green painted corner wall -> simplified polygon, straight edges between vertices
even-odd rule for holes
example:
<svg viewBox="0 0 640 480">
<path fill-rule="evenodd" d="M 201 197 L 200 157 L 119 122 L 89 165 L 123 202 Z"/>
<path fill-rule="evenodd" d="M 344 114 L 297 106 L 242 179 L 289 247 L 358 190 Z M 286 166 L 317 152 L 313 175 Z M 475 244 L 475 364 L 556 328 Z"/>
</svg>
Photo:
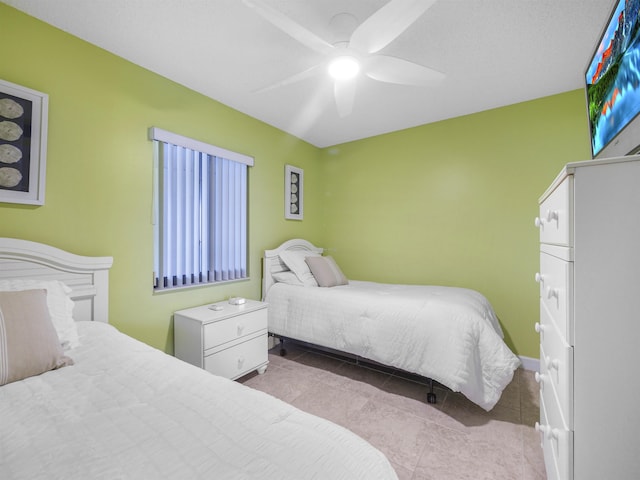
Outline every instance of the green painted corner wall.
<svg viewBox="0 0 640 480">
<path fill-rule="evenodd" d="M 0 236 L 25 238 L 86 255 L 113 255 L 110 287 L 110 321 L 126 333 L 166 351 L 172 352 L 172 314 L 175 310 L 236 295 L 257 298 L 261 295 L 261 252 L 293 237 L 302 237 L 327 248 L 351 278 L 390 282 L 433 283 L 471 287 L 483 292 L 497 308 L 509 344 L 518 355 L 538 356 L 538 340 L 532 328 L 538 314 L 537 288 L 532 279 L 538 263 L 537 233 L 533 225 L 538 198 L 565 162 L 589 158 L 582 92 L 576 91 L 324 149 L 317 148 L 8 7 L 0 3 L 0 42 L 13 48 L 0 51 L 1 78 L 49 94 L 49 131 L 45 206 L 38 207 L 0 203 Z M 151 187 L 152 145 L 146 138 L 147 128 L 153 125 L 256 157 L 256 165 L 250 170 L 250 281 L 156 295 L 151 292 L 152 260 Z M 299 166 L 305 170 L 305 220 L 300 222 L 283 219 L 284 164 Z M 31 38 L 31 42 L 12 42 L 18 36 Z"/>
<path fill-rule="evenodd" d="M 173 351 L 172 314 L 175 310 L 226 298 L 233 295 L 261 298 L 261 253 L 291 237 L 303 237 L 320 243 L 320 224 L 312 221 L 288 221 L 284 219 L 284 165 L 288 163 L 303 168 L 309 179 L 319 178 L 318 149 L 304 142 L 100 49 L 0 3 L 0 43 L 11 47 L 0 50 L 1 79 L 49 94 L 48 143 L 45 205 L 39 207 L 0 203 L 0 236 L 23 238 L 49 244 L 83 255 L 109 255 L 115 257 L 110 279 L 110 322 L 126 333 L 168 352 Z M 151 220 L 152 143 L 147 140 L 147 128 L 156 126 L 255 157 L 255 165 L 249 172 L 250 281 L 156 295 L 152 294 L 153 236 Z M 318 219 L 322 213 L 321 194 L 312 180 L 305 183 L 305 217 Z M 29 42 L 16 42 L 15 38 L 30 38 Z"/>
<path fill-rule="evenodd" d="M 538 267 L 538 233 L 533 223 L 538 211 L 537 200 L 566 162 L 587 159 L 590 154 L 582 91 L 574 91 L 324 149 L 321 160 L 324 183 L 324 244 L 350 278 L 390 282 L 440 284 L 472 288 L 486 294 L 496 310 L 504 330 L 507 343 L 519 355 L 537 357 L 539 340 L 532 327 L 539 316 L 538 287 L 533 279 Z"/>
</svg>

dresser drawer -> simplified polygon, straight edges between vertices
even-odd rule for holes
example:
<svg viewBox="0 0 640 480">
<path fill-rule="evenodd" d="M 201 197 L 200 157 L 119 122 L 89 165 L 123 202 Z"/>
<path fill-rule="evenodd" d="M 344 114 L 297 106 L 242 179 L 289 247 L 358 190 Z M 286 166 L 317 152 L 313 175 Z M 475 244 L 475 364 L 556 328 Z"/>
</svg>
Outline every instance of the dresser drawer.
<svg viewBox="0 0 640 480">
<path fill-rule="evenodd" d="M 262 309 L 235 316 L 221 321 L 210 323 L 204 325 L 204 349 L 206 354 L 206 350 L 216 347 L 262 330 L 267 330 L 267 309 Z"/>
<path fill-rule="evenodd" d="M 550 441 L 550 437 L 545 434 L 545 430 L 548 423 L 545 404 L 540 392 L 540 422 L 536 426 L 541 437 L 541 445 L 543 449 L 546 475 L 546 480 L 565 480 L 560 477 L 558 466 L 557 454 L 555 453 Z"/>
<path fill-rule="evenodd" d="M 559 406 L 563 421 L 569 429 L 573 429 L 573 348 L 567 344 L 558 333 L 553 324 L 547 317 L 545 321 L 545 307 L 541 305 L 541 324 L 543 329 L 541 333 L 540 360 L 540 370 L 539 379 L 542 391 L 546 394 L 553 390 L 553 394 Z"/>
<path fill-rule="evenodd" d="M 572 308 L 573 302 L 572 298 L 573 292 L 573 262 L 569 262 L 543 252 L 540 252 L 540 272 L 539 276 L 540 294 L 543 303 L 547 308 L 562 334 L 569 344 L 573 345 L 573 313 Z"/>
<path fill-rule="evenodd" d="M 572 224 L 570 219 L 573 191 L 573 176 L 568 176 L 544 199 L 539 208 L 539 216 L 536 220 L 536 224 L 539 228 L 540 232 L 540 242 L 568 246 L 572 246 L 573 240 Z"/>
<path fill-rule="evenodd" d="M 573 479 L 573 432 L 566 429 L 562 425 L 557 419 L 557 407 L 552 400 L 551 404 L 547 403 L 548 398 L 541 392 L 540 405 L 540 419 L 539 430 L 542 437 L 542 443 L 544 454 L 544 458 L 547 475 L 547 480 L 564 480 Z"/>
<path fill-rule="evenodd" d="M 205 357 L 204 362 L 204 368 L 211 373 L 233 379 L 237 378 L 255 369 L 261 365 L 266 365 L 268 362 L 268 337 L 266 331 L 246 341 L 227 348 Z"/>
</svg>

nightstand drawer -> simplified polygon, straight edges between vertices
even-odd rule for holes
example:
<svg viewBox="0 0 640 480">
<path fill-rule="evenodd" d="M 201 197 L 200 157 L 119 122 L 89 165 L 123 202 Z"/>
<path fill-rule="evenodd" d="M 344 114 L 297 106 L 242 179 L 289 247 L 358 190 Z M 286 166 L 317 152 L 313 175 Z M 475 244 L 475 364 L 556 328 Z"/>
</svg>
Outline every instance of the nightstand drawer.
<svg viewBox="0 0 640 480">
<path fill-rule="evenodd" d="M 237 305 L 223 301 L 178 311 L 174 313 L 174 348 L 175 356 L 194 365 L 220 375 L 234 379 L 255 369 L 262 375 L 267 369 L 268 329 L 267 318 L 267 303 L 247 299 L 244 303 Z"/>
<path fill-rule="evenodd" d="M 267 329 L 267 309 L 261 309 L 241 315 L 237 315 L 226 320 L 206 324 L 204 327 L 204 350 L 207 350 L 259 331 Z"/>
<path fill-rule="evenodd" d="M 233 379 L 237 378 L 259 367 L 268 363 L 268 356 L 267 347 L 268 339 L 266 332 L 249 340 L 231 347 L 227 348 L 205 357 L 204 364 L 204 368 L 211 373 Z"/>
</svg>

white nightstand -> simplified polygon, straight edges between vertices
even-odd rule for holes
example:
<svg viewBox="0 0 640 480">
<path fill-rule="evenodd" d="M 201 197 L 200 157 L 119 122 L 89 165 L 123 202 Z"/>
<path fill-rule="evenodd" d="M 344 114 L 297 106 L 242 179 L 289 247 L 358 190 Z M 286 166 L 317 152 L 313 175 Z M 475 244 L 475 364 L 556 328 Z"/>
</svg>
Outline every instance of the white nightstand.
<svg viewBox="0 0 640 480">
<path fill-rule="evenodd" d="M 232 379 L 238 378 L 254 370 L 261 374 L 265 373 L 268 362 L 267 303 L 247 299 L 243 305 L 232 305 L 225 301 L 178 311 L 174 313 L 174 352 L 176 357 L 215 374 Z M 212 305 L 222 307 L 221 311 L 211 309 Z"/>
</svg>

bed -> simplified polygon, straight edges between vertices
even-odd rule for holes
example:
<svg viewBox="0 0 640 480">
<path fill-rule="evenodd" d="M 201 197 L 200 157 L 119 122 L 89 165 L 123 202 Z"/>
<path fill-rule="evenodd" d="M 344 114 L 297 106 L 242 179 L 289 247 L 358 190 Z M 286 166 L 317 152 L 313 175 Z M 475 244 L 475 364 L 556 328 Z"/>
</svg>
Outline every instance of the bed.
<svg viewBox="0 0 640 480">
<path fill-rule="evenodd" d="M 504 389 L 511 381 L 520 361 L 503 341 L 503 333 L 495 313 L 488 300 L 477 291 L 454 287 L 386 284 L 348 280 L 331 256 L 321 256 L 324 250 L 303 239 L 292 239 L 272 250 L 266 250 L 263 259 L 263 298 L 268 304 L 268 322 L 270 334 L 284 341 L 292 339 L 340 352 L 434 380 L 456 392 L 460 392 L 487 411 L 494 407 Z M 427 400 L 434 404 L 436 399 L 432 388 Z"/>
<path fill-rule="evenodd" d="M 303 412 L 271 396 L 189 365 L 123 334 L 108 323 L 108 274 L 113 260 L 109 257 L 82 257 L 45 245 L 16 239 L 0 238 L 0 369 L 10 381 L 0 386 L 0 478 L 5 479 L 248 479 L 398 479 L 384 455 L 355 434 L 328 421 Z M 57 356 L 52 368 L 22 379 L 10 377 L 23 366 L 10 362 L 14 355 L 27 355 L 28 364 L 49 347 Z M 26 343 L 34 339 L 41 343 L 52 330 L 55 341 L 48 340 L 47 347 L 33 352 Z M 20 334 L 24 328 L 37 328 L 24 338 Z"/>
</svg>

